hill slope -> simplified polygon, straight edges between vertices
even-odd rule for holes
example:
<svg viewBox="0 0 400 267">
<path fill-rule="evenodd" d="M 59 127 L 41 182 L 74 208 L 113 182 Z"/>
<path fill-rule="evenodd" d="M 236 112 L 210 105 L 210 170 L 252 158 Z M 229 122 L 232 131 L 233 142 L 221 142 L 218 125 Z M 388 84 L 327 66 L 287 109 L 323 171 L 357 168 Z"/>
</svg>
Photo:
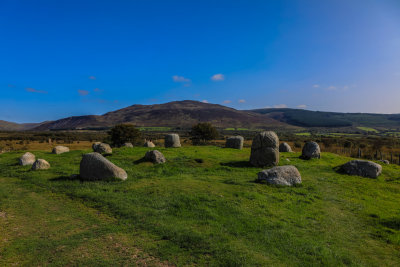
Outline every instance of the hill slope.
<svg viewBox="0 0 400 267">
<path fill-rule="evenodd" d="M 16 131 L 29 130 L 39 126 L 41 124 L 39 123 L 26 123 L 20 124 L 6 121 L 0 120 L 0 131 Z"/>
<path fill-rule="evenodd" d="M 218 127 L 238 127 L 253 128 L 257 127 L 268 128 L 296 128 L 264 115 L 248 111 L 242 111 L 216 104 L 211 104 L 194 101 L 186 100 L 153 105 L 135 105 L 115 111 L 99 116 L 83 116 L 71 117 L 51 122 L 45 123 L 34 129 L 37 130 L 62 129 L 73 129 L 110 127 L 119 123 L 132 123 L 139 126 L 159 126 L 182 127 L 189 127 L 198 122 L 210 122 Z"/>
</svg>

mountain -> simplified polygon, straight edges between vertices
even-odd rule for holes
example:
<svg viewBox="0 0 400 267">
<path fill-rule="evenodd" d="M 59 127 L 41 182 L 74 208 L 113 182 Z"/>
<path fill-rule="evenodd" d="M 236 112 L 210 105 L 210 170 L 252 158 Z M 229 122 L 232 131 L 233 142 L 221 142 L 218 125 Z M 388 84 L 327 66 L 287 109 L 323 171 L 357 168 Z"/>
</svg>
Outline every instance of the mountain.
<svg viewBox="0 0 400 267">
<path fill-rule="evenodd" d="M 248 111 L 264 115 L 284 123 L 301 127 L 359 127 L 361 126 L 365 127 L 388 128 L 400 128 L 400 114 L 382 114 L 360 113 L 347 113 L 329 112 L 313 111 L 298 109 L 294 109 L 284 108 L 280 109 L 274 108 L 268 108 L 264 109 L 260 109 L 250 110 Z"/>
<path fill-rule="evenodd" d="M 243 111 L 216 104 L 203 103 L 196 101 L 187 100 L 183 101 L 176 101 L 162 104 L 148 105 L 134 105 L 102 115 L 76 116 L 44 123 L 33 130 L 50 130 L 73 129 L 89 129 L 110 127 L 119 123 L 132 123 L 138 126 L 155 126 L 178 127 L 187 128 L 198 122 L 209 122 L 218 127 L 266 128 L 273 129 L 294 129 L 296 127 L 261 114 L 249 111 Z"/>
<path fill-rule="evenodd" d="M 41 124 L 39 123 L 26 123 L 20 124 L 6 121 L 0 120 L 0 131 L 16 131 L 29 130 L 39 126 Z"/>
</svg>

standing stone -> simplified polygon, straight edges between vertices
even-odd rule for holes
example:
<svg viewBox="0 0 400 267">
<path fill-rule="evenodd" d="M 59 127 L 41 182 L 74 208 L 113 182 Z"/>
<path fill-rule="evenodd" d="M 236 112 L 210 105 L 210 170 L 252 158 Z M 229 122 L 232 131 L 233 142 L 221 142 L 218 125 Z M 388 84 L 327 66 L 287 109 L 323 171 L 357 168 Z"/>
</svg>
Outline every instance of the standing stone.
<svg viewBox="0 0 400 267">
<path fill-rule="evenodd" d="M 50 164 L 45 160 L 43 159 L 39 159 L 35 161 L 32 166 L 32 170 L 41 170 L 48 169 L 50 168 Z"/>
<path fill-rule="evenodd" d="M 146 152 L 145 156 L 145 160 L 150 161 L 156 164 L 165 163 L 166 161 L 166 160 L 163 154 L 157 150 L 154 150 Z"/>
<path fill-rule="evenodd" d="M 68 147 L 62 146 L 57 146 L 53 148 L 52 153 L 55 154 L 60 154 L 65 153 L 70 151 Z"/>
<path fill-rule="evenodd" d="M 381 174 L 382 170 L 382 166 L 376 163 L 370 161 L 360 160 L 352 160 L 342 165 L 339 170 L 347 174 L 351 175 L 355 175 L 372 178 L 376 178 Z"/>
<path fill-rule="evenodd" d="M 150 148 L 155 147 L 155 144 L 151 141 L 146 141 L 143 146 L 146 147 L 152 147 Z"/>
<path fill-rule="evenodd" d="M 126 171 L 112 163 L 107 159 L 97 152 L 92 153 L 84 154 L 81 161 L 80 166 L 80 178 L 87 180 L 99 180 L 111 178 L 117 178 L 122 180 L 126 180 L 128 176 L 127 175 Z"/>
<path fill-rule="evenodd" d="M 287 165 L 289 166 L 279 166 L 266 170 L 264 170 L 258 173 L 258 177 L 257 181 L 260 182 L 265 182 L 269 184 L 292 186 L 296 184 L 300 184 L 302 182 L 300 173 L 296 167 L 291 165 Z"/>
<path fill-rule="evenodd" d="M 103 154 L 103 153 L 110 154 L 112 153 L 112 149 L 109 144 L 97 142 L 92 145 L 93 150 L 98 153 Z"/>
<path fill-rule="evenodd" d="M 292 152 L 292 150 L 289 144 L 285 142 L 284 142 L 280 144 L 279 148 L 279 152 Z"/>
<path fill-rule="evenodd" d="M 304 159 L 308 160 L 314 158 L 320 158 L 320 153 L 321 153 L 319 145 L 315 142 L 307 142 L 304 146 L 302 150 L 302 153 L 301 158 Z"/>
<path fill-rule="evenodd" d="M 181 147 L 179 135 L 177 134 L 167 134 L 165 137 L 165 147 Z"/>
<path fill-rule="evenodd" d="M 250 163 L 254 166 L 258 167 L 269 166 L 273 166 L 279 164 L 279 139 L 275 132 L 269 131 L 265 131 L 258 134 L 254 137 L 253 142 L 251 148 Z"/>
<path fill-rule="evenodd" d="M 243 147 L 244 138 L 241 136 L 233 136 L 226 139 L 226 148 L 242 149 Z"/>
<path fill-rule="evenodd" d="M 24 155 L 19 158 L 19 164 L 23 166 L 27 165 L 31 165 L 35 162 L 36 158 L 35 160 L 35 155 L 29 152 L 26 152 Z"/>
<path fill-rule="evenodd" d="M 122 147 L 124 147 L 133 148 L 133 144 L 129 142 L 127 142 L 123 144 Z"/>
</svg>

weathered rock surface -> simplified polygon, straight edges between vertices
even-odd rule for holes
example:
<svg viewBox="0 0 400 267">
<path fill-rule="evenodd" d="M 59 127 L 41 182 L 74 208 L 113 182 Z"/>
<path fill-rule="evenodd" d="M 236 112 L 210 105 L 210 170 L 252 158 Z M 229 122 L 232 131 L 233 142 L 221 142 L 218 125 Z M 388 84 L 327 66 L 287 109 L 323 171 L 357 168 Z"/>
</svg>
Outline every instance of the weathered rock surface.
<svg viewBox="0 0 400 267">
<path fill-rule="evenodd" d="M 177 134 L 167 134 L 165 137 L 165 147 L 181 147 L 179 135 Z"/>
<path fill-rule="evenodd" d="M 292 150 L 289 144 L 285 142 L 284 142 L 280 144 L 279 147 L 279 152 L 292 152 Z"/>
<path fill-rule="evenodd" d="M 355 175 L 372 178 L 377 178 L 382 172 L 382 166 L 376 163 L 370 161 L 360 160 L 353 160 L 344 164 L 340 167 L 340 171 L 350 175 Z"/>
<path fill-rule="evenodd" d="M 112 153 L 112 149 L 109 144 L 103 143 L 94 143 L 92 146 L 92 147 L 95 153 L 96 152 L 102 154 L 110 154 Z"/>
<path fill-rule="evenodd" d="M 150 148 L 155 147 L 155 144 L 151 141 L 146 141 L 143 146 L 146 147 L 152 147 Z"/>
<path fill-rule="evenodd" d="M 254 137 L 253 142 L 251 148 L 250 163 L 254 166 L 258 167 L 271 166 L 277 165 L 279 162 L 279 141 L 278 137 L 275 132 L 269 131 L 265 131 L 258 134 Z"/>
<path fill-rule="evenodd" d="M 274 167 L 270 169 L 264 170 L 258 173 L 258 177 L 257 181 L 260 182 L 265 182 L 269 184 L 279 185 L 292 186 L 296 184 L 300 184 L 302 182 L 301 180 L 301 176 L 298 170 L 295 166 L 289 165 L 287 166 L 280 166 Z"/>
<path fill-rule="evenodd" d="M 48 169 L 50 168 L 50 164 L 45 160 L 43 159 L 39 159 L 35 161 L 32 166 L 32 170 L 41 170 Z"/>
<path fill-rule="evenodd" d="M 52 153 L 55 154 L 60 154 L 65 153 L 70 151 L 68 147 L 62 146 L 57 146 L 53 148 Z"/>
<path fill-rule="evenodd" d="M 112 178 L 116 178 L 126 180 L 128 176 L 125 170 L 119 167 L 114 164 L 97 152 L 92 153 L 84 154 L 81 161 L 80 166 L 80 175 L 81 179 L 90 180 L 99 180 Z"/>
<path fill-rule="evenodd" d="M 19 164 L 23 166 L 28 165 L 32 165 L 36 160 L 35 155 L 29 152 L 27 152 L 19 158 Z"/>
<path fill-rule="evenodd" d="M 122 147 L 124 147 L 133 148 L 133 144 L 129 142 L 127 142 L 123 144 Z"/>
<path fill-rule="evenodd" d="M 243 147 L 244 138 L 241 136 L 233 136 L 226 139 L 226 148 L 242 149 Z"/>
<path fill-rule="evenodd" d="M 165 163 L 166 161 L 166 159 L 162 153 L 157 150 L 153 150 L 151 151 L 147 151 L 145 155 L 145 160 L 150 161 L 156 164 Z"/>
<path fill-rule="evenodd" d="M 314 142 L 307 142 L 304 146 L 302 150 L 302 153 L 301 158 L 304 159 L 308 160 L 314 158 L 320 158 L 320 154 L 321 152 L 318 143 Z"/>
</svg>

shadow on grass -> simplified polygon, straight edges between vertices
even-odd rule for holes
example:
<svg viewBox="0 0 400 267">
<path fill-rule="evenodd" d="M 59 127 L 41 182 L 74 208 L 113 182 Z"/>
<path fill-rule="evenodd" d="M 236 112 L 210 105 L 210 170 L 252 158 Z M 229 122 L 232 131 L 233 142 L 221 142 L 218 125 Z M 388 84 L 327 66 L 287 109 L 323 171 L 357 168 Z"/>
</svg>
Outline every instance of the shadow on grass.
<svg viewBox="0 0 400 267">
<path fill-rule="evenodd" d="M 72 174 L 74 175 L 66 176 L 61 176 L 49 179 L 49 181 L 72 181 L 77 180 L 82 181 L 82 180 L 78 174 Z"/>
<path fill-rule="evenodd" d="M 148 161 L 144 158 L 146 157 L 143 157 L 141 158 L 140 159 L 133 162 L 134 164 L 138 164 L 143 163 Z"/>
<path fill-rule="evenodd" d="M 220 163 L 221 166 L 225 166 L 237 168 L 244 168 L 253 167 L 255 166 L 251 165 L 249 161 L 231 161 L 233 162 Z"/>
</svg>

